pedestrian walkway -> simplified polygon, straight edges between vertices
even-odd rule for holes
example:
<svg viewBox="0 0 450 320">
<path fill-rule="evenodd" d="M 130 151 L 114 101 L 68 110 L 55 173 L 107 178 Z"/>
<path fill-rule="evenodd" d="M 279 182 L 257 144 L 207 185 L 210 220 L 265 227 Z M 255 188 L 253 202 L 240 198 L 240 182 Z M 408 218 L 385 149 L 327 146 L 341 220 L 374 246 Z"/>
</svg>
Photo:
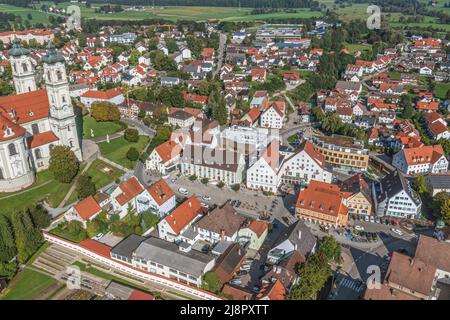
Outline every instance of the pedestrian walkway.
<svg viewBox="0 0 450 320">
<path fill-rule="evenodd" d="M 364 290 L 364 286 L 359 283 L 359 281 L 357 281 L 344 277 L 340 280 L 339 286 L 343 286 L 351 290 L 358 292 L 358 293 L 363 291 Z"/>
</svg>

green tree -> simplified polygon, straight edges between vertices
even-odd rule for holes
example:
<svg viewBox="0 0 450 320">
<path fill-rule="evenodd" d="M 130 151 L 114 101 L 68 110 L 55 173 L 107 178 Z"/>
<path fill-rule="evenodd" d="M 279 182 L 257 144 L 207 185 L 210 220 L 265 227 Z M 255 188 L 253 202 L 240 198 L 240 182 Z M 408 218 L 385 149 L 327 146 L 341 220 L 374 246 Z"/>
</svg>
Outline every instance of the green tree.
<svg viewBox="0 0 450 320">
<path fill-rule="evenodd" d="M 12 224 L 14 230 L 18 261 L 22 263 L 26 262 L 33 253 L 38 249 L 41 244 L 43 240 L 40 230 L 36 228 L 28 211 L 23 211 L 21 212 L 16 212 L 11 216 Z"/>
<path fill-rule="evenodd" d="M 96 194 L 97 190 L 95 184 L 92 180 L 92 177 L 86 174 L 82 174 L 78 179 L 76 185 L 76 189 L 77 195 L 79 200 L 82 200 L 90 196 L 92 196 Z"/>
<path fill-rule="evenodd" d="M 138 64 L 138 60 L 141 55 L 141 54 L 137 49 L 133 49 L 130 54 L 129 61 L 128 61 L 130 65 L 136 65 Z"/>
<path fill-rule="evenodd" d="M 328 260 L 330 261 L 334 261 L 338 262 L 341 256 L 341 247 L 340 243 L 336 241 L 336 239 L 332 236 L 326 236 L 320 241 L 319 248 L 319 252 L 323 253 Z"/>
<path fill-rule="evenodd" d="M 138 150 L 134 147 L 130 147 L 126 155 L 127 159 L 131 161 L 137 161 L 139 158 L 139 154 Z"/>
<path fill-rule="evenodd" d="M 118 108 L 115 104 L 108 102 L 99 101 L 92 103 L 91 110 L 91 116 L 97 121 L 119 121 L 121 116 Z"/>
<path fill-rule="evenodd" d="M 126 140 L 130 142 L 137 142 L 139 139 L 139 133 L 137 129 L 135 129 L 129 128 L 125 130 L 124 135 L 125 140 Z"/>
<path fill-rule="evenodd" d="M 218 276 L 215 272 L 211 271 L 208 271 L 203 277 L 202 288 L 213 293 L 217 293 L 221 290 L 222 286 L 222 284 Z"/>
<path fill-rule="evenodd" d="M 17 268 L 17 262 L 11 262 L 7 263 L 0 263 L 0 276 L 5 277 L 9 280 L 11 280 L 14 276 L 16 274 Z"/>
<path fill-rule="evenodd" d="M 441 216 L 445 223 L 448 224 L 450 223 L 450 199 L 447 199 L 441 204 L 440 211 Z"/>
<path fill-rule="evenodd" d="M 205 177 L 201 179 L 201 183 L 206 185 L 209 181 L 210 180 L 206 177 Z"/>
<path fill-rule="evenodd" d="M 292 300 L 316 300 L 317 295 L 324 286 L 326 282 L 332 273 L 329 263 L 325 255 L 321 253 L 316 253 L 308 259 L 305 263 L 301 265 L 298 271 L 300 282 L 292 287 L 289 298 Z"/>
<path fill-rule="evenodd" d="M 413 108 L 410 96 L 406 95 L 402 95 L 399 103 L 402 109 L 402 115 L 401 113 L 402 118 L 406 119 L 410 119 L 414 116 L 415 112 L 414 108 Z"/>
<path fill-rule="evenodd" d="M 8 262 L 17 254 L 17 250 L 15 245 L 14 232 L 10 222 L 4 215 L 0 214 L 0 263 Z"/>
<path fill-rule="evenodd" d="M 424 194 L 428 192 L 428 190 L 425 178 L 424 176 L 419 176 L 416 178 L 415 185 L 416 189 L 419 194 Z"/>
<path fill-rule="evenodd" d="M 72 152 L 68 146 L 55 146 L 50 152 L 49 170 L 53 175 L 56 180 L 63 183 L 70 183 L 74 179 L 78 172 L 79 168 L 79 162 L 76 156 L 73 151 Z"/>
<path fill-rule="evenodd" d="M 235 184 L 231 186 L 232 190 L 236 191 L 236 192 L 240 190 L 240 184 Z"/>
<path fill-rule="evenodd" d="M 34 207 L 31 207 L 29 210 L 32 220 L 34 224 L 37 228 L 42 229 L 46 228 L 50 225 L 51 221 L 50 217 L 47 210 L 40 204 L 39 204 Z"/>
</svg>

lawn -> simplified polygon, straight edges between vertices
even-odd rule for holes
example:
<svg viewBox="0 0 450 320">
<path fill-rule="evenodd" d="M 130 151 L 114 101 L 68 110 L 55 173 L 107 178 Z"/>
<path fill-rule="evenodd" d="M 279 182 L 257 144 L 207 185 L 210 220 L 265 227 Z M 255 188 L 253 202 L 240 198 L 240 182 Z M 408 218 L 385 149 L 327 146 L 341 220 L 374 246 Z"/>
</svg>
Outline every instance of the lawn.
<svg viewBox="0 0 450 320">
<path fill-rule="evenodd" d="M 355 44 L 345 43 L 345 47 L 348 49 L 350 54 L 354 54 L 357 51 L 364 52 L 362 51 L 367 51 L 372 49 L 372 46 L 368 44 Z"/>
<path fill-rule="evenodd" d="M 48 19 L 50 15 L 30 8 L 20 7 L 4 4 L 0 4 L 0 12 L 9 13 L 22 17 L 22 21 L 28 20 L 29 22 L 33 24 L 38 23 L 48 24 L 49 23 Z M 32 20 L 28 19 L 28 14 L 31 14 Z M 55 17 L 57 16 L 56 14 Z"/>
<path fill-rule="evenodd" d="M 118 138 L 111 140 L 109 144 L 106 141 L 99 144 L 99 146 L 101 153 L 104 157 L 125 167 L 131 169 L 133 169 L 135 162 L 131 161 L 127 159 L 126 154 L 131 147 L 135 147 L 140 153 L 144 150 L 147 145 L 149 141 L 149 136 L 139 136 L 139 140 L 135 143 L 129 142 L 123 137 Z"/>
<path fill-rule="evenodd" d="M 9 215 L 15 211 L 19 211 L 24 210 L 37 203 L 45 199 L 47 199 L 48 204 L 53 207 L 58 206 L 62 201 L 69 190 L 71 185 L 58 182 L 54 180 L 52 175 L 47 169 L 38 173 L 36 183 L 24 191 L 19 191 L 15 193 L 0 193 L 0 213 L 3 214 Z"/>
<path fill-rule="evenodd" d="M 435 88 L 434 93 L 439 99 L 445 100 L 447 92 L 450 88 L 450 83 L 448 82 L 438 82 L 435 84 Z"/>
<path fill-rule="evenodd" d="M 86 139 L 92 138 L 91 133 L 92 128 L 95 137 L 99 137 L 109 135 L 124 130 L 125 128 L 124 124 L 117 122 L 108 122 L 110 121 L 102 122 L 98 122 L 90 116 L 85 116 L 83 119 L 83 138 Z"/>
<path fill-rule="evenodd" d="M 124 173 L 123 171 L 106 163 L 102 160 L 96 159 L 90 166 L 85 173 L 91 177 L 97 189 L 97 190 L 102 188 L 122 176 Z M 66 203 L 69 204 L 75 202 L 78 198 L 77 192 L 75 190 Z M 109 171 L 105 171 L 106 167 Z"/>
<path fill-rule="evenodd" d="M 5 292 L 1 298 L 3 300 L 31 300 L 40 294 L 44 290 L 56 283 L 56 280 L 51 277 L 35 271 L 27 269 L 25 269 L 17 275 L 12 281 L 9 287 Z"/>
<path fill-rule="evenodd" d="M 400 80 L 401 76 L 400 72 L 390 71 L 392 72 L 388 72 L 388 75 L 391 80 Z"/>
</svg>

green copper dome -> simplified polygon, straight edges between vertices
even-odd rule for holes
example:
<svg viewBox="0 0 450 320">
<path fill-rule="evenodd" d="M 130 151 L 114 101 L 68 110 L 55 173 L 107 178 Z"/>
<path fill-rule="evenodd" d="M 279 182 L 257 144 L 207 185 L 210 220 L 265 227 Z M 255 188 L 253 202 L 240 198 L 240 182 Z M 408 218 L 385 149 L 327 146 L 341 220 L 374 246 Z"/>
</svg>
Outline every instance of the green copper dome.
<svg viewBox="0 0 450 320">
<path fill-rule="evenodd" d="M 57 54 L 56 49 L 52 42 L 50 41 L 48 42 L 46 54 L 43 56 L 41 60 L 45 63 L 48 64 L 53 64 L 59 62 L 64 63 L 65 61 L 64 57 L 61 57 L 63 56 Z"/>
<path fill-rule="evenodd" d="M 9 51 L 9 55 L 15 57 L 17 57 L 30 54 L 30 50 L 26 49 L 27 48 L 22 47 L 21 42 L 18 38 L 15 37 L 12 42 L 12 47 Z"/>
</svg>

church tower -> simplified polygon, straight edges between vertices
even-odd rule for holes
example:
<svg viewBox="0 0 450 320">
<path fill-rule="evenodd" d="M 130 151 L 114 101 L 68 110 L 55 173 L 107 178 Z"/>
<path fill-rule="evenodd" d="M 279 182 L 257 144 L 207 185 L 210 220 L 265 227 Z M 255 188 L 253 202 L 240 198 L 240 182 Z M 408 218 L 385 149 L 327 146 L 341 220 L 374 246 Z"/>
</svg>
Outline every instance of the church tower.
<svg viewBox="0 0 450 320">
<path fill-rule="evenodd" d="M 16 93 L 20 94 L 36 90 L 37 89 L 35 77 L 35 72 L 34 67 L 31 61 L 30 54 L 30 50 L 22 47 L 21 42 L 18 38 L 14 38 L 12 47 L 9 51 L 13 77 Z"/>
<path fill-rule="evenodd" d="M 46 53 L 42 58 L 44 68 L 44 76 L 47 93 L 50 106 L 50 119 L 51 129 L 59 139 L 61 144 L 70 147 L 81 162 L 82 156 L 76 123 L 76 118 L 71 101 L 65 66 L 65 61 L 63 57 L 57 54 L 56 49 L 53 44 L 49 41 Z"/>
</svg>

